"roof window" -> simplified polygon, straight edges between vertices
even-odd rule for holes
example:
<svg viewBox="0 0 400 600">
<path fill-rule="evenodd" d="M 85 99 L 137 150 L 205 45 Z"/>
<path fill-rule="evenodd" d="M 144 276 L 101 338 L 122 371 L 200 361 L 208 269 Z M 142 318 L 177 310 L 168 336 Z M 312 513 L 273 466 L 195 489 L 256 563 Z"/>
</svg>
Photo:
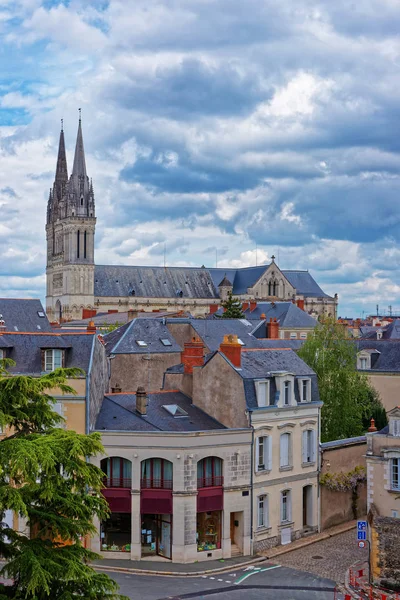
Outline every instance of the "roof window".
<svg viewBox="0 0 400 600">
<path fill-rule="evenodd" d="M 165 338 L 160 338 L 161 343 L 165 346 L 172 346 L 172 344 L 170 340 Z"/>
<path fill-rule="evenodd" d="M 178 417 L 184 417 L 188 416 L 188 413 L 178 405 L 176 404 L 171 404 L 169 405 L 163 405 L 162 407 L 171 415 L 175 418 Z"/>
<path fill-rule="evenodd" d="M 37 329 L 40 330 L 41 330 L 41 326 L 39 325 L 37 325 Z"/>
<path fill-rule="evenodd" d="M 42 311 L 38 311 L 37 313 L 40 318 L 44 318 L 45 317 L 45 313 Z"/>
<path fill-rule="evenodd" d="M 147 343 L 145 341 L 141 340 L 136 340 L 136 344 L 140 347 L 147 347 Z"/>
<path fill-rule="evenodd" d="M 14 326 L 14 330 L 18 332 L 19 330 L 17 326 Z"/>
<path fill-rule="evenodd" d="M 242 346 L 246 345 L 245 344 L 240 338 L 237 338 L 237 342 Z"/>
</svg>

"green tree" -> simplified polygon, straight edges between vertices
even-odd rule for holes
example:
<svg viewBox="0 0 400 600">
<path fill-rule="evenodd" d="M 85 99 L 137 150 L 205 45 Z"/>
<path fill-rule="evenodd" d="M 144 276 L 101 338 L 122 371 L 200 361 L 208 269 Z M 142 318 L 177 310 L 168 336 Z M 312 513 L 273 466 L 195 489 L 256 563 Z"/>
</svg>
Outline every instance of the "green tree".
<svg viewBox="0 0 400 600">
<path fill-rule="evenodd" d="M 0 511 L 3 515 L 8 508 L 26 520 L 26 532 L 11 529 L 4 522 L 0 522 L 0 552 L 7 561 L 0 574 L 13 580 L 13 585 L 0 586 L 0 599 L 12 598 L 20 600 L 71 600 L 75 599 L 100 600 L 123 598 L 117 594 L 118 585 L 105 574 L 96 572 L 87 562 L 99 557 L 83 545 L 82 538 L 94 533 L 93 517 L 107 518 L 108 506 L 100 491 L 102 487 L 102 471 L 86 459 L 103 452 L 99 434 L 83 435 L 59 427 L 63 419 L 53 409 L 54 398 L 49 395 L 50 390 L 57 388 L 64 393 L 73 394 L 74 390 L 67 383 L 67 377 L 75 377 L 82 372 L 78 369 L 59 369 L 37 378 L 29 376 L 9 376 L 2 368 L 0 376 L 0 426 L 9 434 L 0 441 Z"/>
<path fill-rule="evenodd" d="M 324 404 L 321 411 L 321 438 L 322 442 L 357 436 L 364 434 L 370 419 L 376 411 L 382 408 L 377 392 L 371 386 L 365 374 L 357 371 L 356 366 L 356 345 L 347 338 L 346 331 L 343 326 L 330 318 L 323 318 L 299 351 L 299 355 L 317 374 L 320 397 Z"/>
<path fill-rule="evenodd" d="M 233 297 L 231 292 L 229 290 L 227 300 L 221 303 L 221 305 L 225 310 L 221 316 L 220 314 L 220 318 L 245 318 L 242 309 L 242 303 L 239 298 Z"/>
</svg>

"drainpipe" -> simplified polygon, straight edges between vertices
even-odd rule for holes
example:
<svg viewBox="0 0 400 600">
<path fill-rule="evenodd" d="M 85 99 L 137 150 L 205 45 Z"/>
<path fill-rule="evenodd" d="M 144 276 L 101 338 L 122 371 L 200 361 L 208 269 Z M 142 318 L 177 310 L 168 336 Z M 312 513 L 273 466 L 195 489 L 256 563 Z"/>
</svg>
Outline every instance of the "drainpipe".
<svg viewBox="0 0 400 600">
<path fill-rule="evenodd" d="M 250 552 L 252 556 L 254 551 L 253 545 L 254 547 L 254 532 L 253 521 L 254 515 L 253 500 L 254 496 L 253 492 L 254 474 L 254 427 L 252 424 L 251 419 L 252 411 L 248 411 L 249 423 L 250 427 L 252 431 L 251 446 L 251 458 L 250 465 L 251 463 L 250 486 L 250 546 Z"/>
<path fill-rule="evenodd" d="M 321 469 L 323 457 L 321 445 L 320 441 L 321 423 L 321 409 L 319 409 L 318 418 L 318 455 L 317 478 L 317 522 L 318 532 L 321 532 L 321 502 L 320 483 L 320 479 Z"/>
</svg>

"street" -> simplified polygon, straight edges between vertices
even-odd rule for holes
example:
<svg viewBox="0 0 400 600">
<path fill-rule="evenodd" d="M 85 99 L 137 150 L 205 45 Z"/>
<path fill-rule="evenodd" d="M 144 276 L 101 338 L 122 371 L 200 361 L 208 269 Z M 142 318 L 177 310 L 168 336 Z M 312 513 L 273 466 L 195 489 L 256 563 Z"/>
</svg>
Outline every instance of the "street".
<svg viewBox="0 0 400 600">
<path fill-rule="evenodd" d="M 263 565 L 251 568 L 236 569 L 227 573 L 195 577 L 173 577 L 133 575 L 111 572 L 107 573 L 120 584 L 120 592 L 133 600 L 145 599 L 150 600 L 178 600 L 188 598 L 218 597 L 218 599 L 239 598 L 245 598 L 249 600 L 322 600 L 333 600 L 335 583 L 328 579 L 322 579 L 312 574 L 270 563 L 263 563 Z"/>
</svg>

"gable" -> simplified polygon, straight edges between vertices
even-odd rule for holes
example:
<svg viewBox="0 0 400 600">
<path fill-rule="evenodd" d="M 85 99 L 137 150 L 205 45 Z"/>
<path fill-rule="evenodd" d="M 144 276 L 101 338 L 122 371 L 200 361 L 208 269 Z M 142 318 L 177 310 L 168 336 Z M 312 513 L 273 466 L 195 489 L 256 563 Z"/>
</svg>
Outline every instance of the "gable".
<svg viewBox="0 0 400 600">
<path fill-rule="evenodd" d="M 248 293 L 250 293 L 261 298 L 271 296 L 276 296 L 280 298 L 291 298 L 296 291 L 296 290 L 290 283 L 286 277 L 276 264 L 273 262 L 264 270 L 252 286 L 249 286 Z M 276 283 L 275 294 L 269 283 Z"/>
</svg>

